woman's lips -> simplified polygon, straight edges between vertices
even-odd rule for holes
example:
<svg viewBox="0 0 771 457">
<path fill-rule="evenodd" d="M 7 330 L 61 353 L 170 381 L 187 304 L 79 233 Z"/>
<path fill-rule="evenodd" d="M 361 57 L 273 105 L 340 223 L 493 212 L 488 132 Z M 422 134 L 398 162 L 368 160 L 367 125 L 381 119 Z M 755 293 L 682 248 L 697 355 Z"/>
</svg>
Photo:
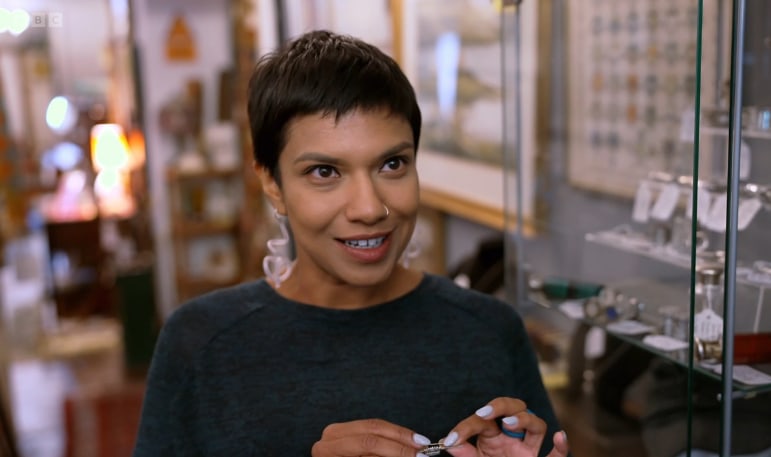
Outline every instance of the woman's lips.
<svg viewBox="0 0 771 457">
<path fill-rule="evenodd" d="M 342 239 L 337 240 L 340 244 L 348 256 L 361 263 L 375 263 L 381 261 L 387 256 L 390 246 L 391 237 L 388 235 L 377 235 L 375 236 L 370 236 Z"/>
</svg>

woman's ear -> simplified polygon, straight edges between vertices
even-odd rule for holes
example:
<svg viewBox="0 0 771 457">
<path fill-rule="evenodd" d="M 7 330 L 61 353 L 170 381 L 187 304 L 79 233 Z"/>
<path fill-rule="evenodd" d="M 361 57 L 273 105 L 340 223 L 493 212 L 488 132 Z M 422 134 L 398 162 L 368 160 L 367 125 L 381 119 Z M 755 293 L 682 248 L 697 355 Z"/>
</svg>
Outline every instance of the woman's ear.
<svg viewBox="0 0 771 457">
<path fill-rule="evenodd" d="M 286 215 L 286 209 L 283 200 L 283 195 L 280 187 L 276 180 L 267 168 L 263 167 L 259 164 L 255 164 L 254 167 L 257 174 L 261 182 L 263 190 L 268 199 L 279 214 Z"/>
</svg>

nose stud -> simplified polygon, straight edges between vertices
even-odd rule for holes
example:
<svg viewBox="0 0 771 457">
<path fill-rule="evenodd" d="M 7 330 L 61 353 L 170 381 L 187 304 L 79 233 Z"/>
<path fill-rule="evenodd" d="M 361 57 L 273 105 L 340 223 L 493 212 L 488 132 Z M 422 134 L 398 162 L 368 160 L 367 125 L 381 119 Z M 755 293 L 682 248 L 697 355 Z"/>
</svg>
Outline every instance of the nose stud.
<svg viewBox="0 0 771 457">
<path fill-rule="evenodd" d="M 388 217 L 390 215 L 390 211 L 388 207 L 384 204 L 384 209 L 385 207 L 386 212 L 385 216 Z"/>
</svg>

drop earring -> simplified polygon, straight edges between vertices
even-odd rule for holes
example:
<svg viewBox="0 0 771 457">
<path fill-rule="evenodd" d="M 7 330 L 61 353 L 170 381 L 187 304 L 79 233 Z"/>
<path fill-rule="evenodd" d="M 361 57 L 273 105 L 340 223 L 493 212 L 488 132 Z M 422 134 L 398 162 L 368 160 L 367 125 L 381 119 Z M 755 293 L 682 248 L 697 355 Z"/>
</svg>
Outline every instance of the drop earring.
<svg viewBox="0 0 771 457">
<path fill-rule="evenodd" d="M 401 257 L 400 262 L 404 268 L 409 268 L 411 261 L 419 256 L 422 250 L 422 247 L 417 233 L 414 233 L 403 252 Z"/>
<path fill-rule="evenodd" d="M 273 208 L 273 216 L 277 221 L 281 234 L 281 238 L 274 238 L 267 241 L 267 246 L 269 254 L 264 257 L 263 262 L 263 269 L 266 275 L 272 282 L 275 288 L 279 288 L 282 282 L 284 282 L 291 274 L 293 263 L 290 257 L 290 238 L 287 226 L 287 220 L 286 216 L 279 214 L 277 210 Z"/>
</svg>

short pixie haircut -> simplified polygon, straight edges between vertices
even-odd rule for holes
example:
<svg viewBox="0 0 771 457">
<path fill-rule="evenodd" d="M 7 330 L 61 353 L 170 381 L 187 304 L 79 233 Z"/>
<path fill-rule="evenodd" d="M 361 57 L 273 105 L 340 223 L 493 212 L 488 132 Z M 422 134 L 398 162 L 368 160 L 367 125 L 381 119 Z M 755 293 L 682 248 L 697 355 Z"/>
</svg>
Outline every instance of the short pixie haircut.
<svg viewBox="0 0 771 457">
<path fill-rule="evenodd" d="M 356 38 L 321 30 L 309 32 L 292 41 L 285 49 L 265 55 L 257 63 L 250 79 L 248 90 L 248 112 L 254 157 L 257 164 L 267 169 L 280 184 L 280 174 L 278 168 L 279 156 L 287 141 L 287 129 L 291 121 L 300 116 L 316 114 L 333 115 L 338 118 L 357 109 L 368 110 L 386 109 L 392 115 L 403 117 L 411 126 L 414 144 L 417 151 L 421 128 L 421 114 L 412 85 L 395 61 L 376 47 Z"/>
</svg>

